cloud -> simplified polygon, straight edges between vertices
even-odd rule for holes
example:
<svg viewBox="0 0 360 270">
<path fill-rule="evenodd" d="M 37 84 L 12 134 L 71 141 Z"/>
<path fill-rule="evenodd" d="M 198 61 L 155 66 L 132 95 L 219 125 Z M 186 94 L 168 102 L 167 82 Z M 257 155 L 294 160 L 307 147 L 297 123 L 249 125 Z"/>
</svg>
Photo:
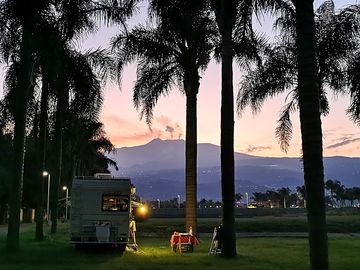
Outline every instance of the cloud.
<svg viewBox="0 0 360 270">
<path fill-rule="evenodd" d="M 161 138 L 163 132 L 159 130 L 153 130 L 151 131 L 146 131 L 142 133 L 136 133 L 120 135 L 110 135 L 110 139 L 115 145 L 120 146 L 130 146 L 143 144 L 157 138 Z"/>
<path fill-rule="evenodd" d="M 155 117 L 155 124 L 158 124 L 165 127 L 165 132 L 169 133 L 170 137 L 170 139 L 181 139 L 183 135 L 182 129 L 178 123 L 174 122 L 167 117 L 162 115 L 159 117 Z"/>
<path fill-rule="evenodd" d="M 326 149 L 332 149 L 344 146 L 345 145 L 351 144 L 351 143 L 355 142 L 360 141 L 360 138 L 352 138 L 348 136 L 344 136 L 346 137 L 342 137 L 337 140 L 338 142 L 339 140 L 339 142 L 332 144 L 326 147 Z"/>
<path fill-rule="evenodd" d="M 148 142 L 154 139 L 159 138 L 164 140 L 181 139 L 183 133 L 181 128 L 179 124 L 173 121 L 167 117 L 162 115 L 159 117 L 155 117 L 152 124 L 151 129 L 143 122 L 139 121 L 130 121 L 126 119 L 119 117 L 115 115 L 105 115 L 102 119 L 105 125 L 105 129 L 112 143 L 118 147 L 125 146 L 129 146 L 140 145 Z"/>
<path fill-rule="evenodd" d="M 249 145 L 247 149 L 245 151 L 246 153 L 250 153 L 259 152 L 267 150 L 271 150 L 273 148 L 270 146 L 255 146 Z"/>
</svg>

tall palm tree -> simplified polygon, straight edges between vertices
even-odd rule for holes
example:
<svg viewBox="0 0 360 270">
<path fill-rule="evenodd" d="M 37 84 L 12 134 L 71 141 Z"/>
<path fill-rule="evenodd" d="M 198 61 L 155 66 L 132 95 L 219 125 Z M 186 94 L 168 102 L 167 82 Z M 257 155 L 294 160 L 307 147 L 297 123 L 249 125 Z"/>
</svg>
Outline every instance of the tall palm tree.
<svg viewBox="0 0 360 270">
<path fill-rule="evenodd" d="M 318 81 L 319 77 L 317 66 L 316 51 L 316 30 L 315 25 L 313 1 L 305 1 L 293 0 L 296 12 L 296 37 L 297 57 L 298 79 L 299 107 L 303 157 L 304 175 L 305 185 L 307 193 L 307 202 L 309 233 L 310 261 L 311 269 L 315 270 L 329 270 L 325 205 L 324 186 L 324 175 L 323 158 L 322 135 L 320 101 L 320 94 Z"/>
<path fill-rule="evenodd" d="M 259 44 L 265 46 L 264 41 L 261 37 L 255 34 L 252 27 L 252 17 L 253 13 L 256 9 L 266 5 L 267 1 L 247 0 L 210 0 L 212 8 L 215 14 L 215 18 L 219 31 L 220 41 L 219 58 L 221 58 L 222 71 L 221 102 L 221 180 L 223 208 L 224 243 L 222 246 L 222 255 L 226 257 L 236 257 L 236 251 L 235 223 L 234 208 L 235 200 L 234 157 L 234 112 L 233 89 L 233 71 L 232 66 L 234 57 L 242 65 L 246 66 L 245 61 L 260 61 L 259 54 Z"/>
<path fill-rule="evenodd" d="M 10 250 L 19 250 L 19 241 L 20 213 L 22 189 L 24 159 L 25 137 L 25 128 L 28 96 L 32 83 L 32 74 L 33 54 L 34 50 L 32 37 L 36 30 L 38 24 L 47 7 L 48 1 L 33 1 L 29 3 L 25 1 L 15 0 L 1 1 L 0 10 L 1 17 L 0 21 L 9 23 L 5 26 L 8 33 L 3 36 L 13 36 L 20 33 L 17 46 L 10 49 L 11 53 L 18 48 L 18 59 L 19 67 L 17 75 L 17 82 L 14 90 L 14 94 L 16 101 L 14 112 L 15 127 L 14 128 L 14 153 L 15 153 L 12 172 L 12 180 L 10 191 L 10 212 L 8 228 L 7 247 Z M 6 40 L 2 39 L 0 42 L 5 45 Z"/>
<path fill-rule="evenodd" d="M 289 147 L 292 134 L 292 122 L 290 117 L 292 112 L 298 110 L 297 68 L 296 49 L 296 44 L 295 13 L 294 6 L 289 6 L 286 12 L 287 14 L 277 19 L 275 25 L 280 30 L 281 34 L 276 40 L 271 49 L 269 49 L 261 67 L 253 69 L 247 74 L 241 84 L 237 100 L 238 112 L 242 111 L 249 103 L 255 112 L 259 111 L 264 101 L 277 95 L 287 92 L 286 104 L 281 111 L 276 130 L 276 136 L 280 144 L 281 149 L 286 152 Z M 336 15 L 333 5 L 324 5 L 330 1 L 326 1 L 325 4 L 320 6 L 316 13 L 316 36 L 318 50 L 316 51 L 318 67 L 318 78 L 321 103 L 320 101 L 322 115 L 326 116 L 329 111 L 329 106 L 326 94 L 328 89 L 338 92 L 343 93 L 346 85 L 347 61 L 353 56 L 353 52 L 358 46 L 358 42 L 352 37 L 358 33 L 359 24 L 355 23 L 357 14 L 355 6 L 347 7 Z"/>
<path fill-rule="evenodd" d="M 57 229 L 57 223 L 58 209 L 57 204 L 59 192 L 59 187 L 61 182 L 63 165 L 63 134 L 66 123 L 71 115 L 70 107 L 77 107 L 78 116 L 86 114 L 90 118 L 97 119 L 100 107 L 102 103 L 102 85 L 95 71 L 96 67 L 100 67 L 98 71 L 102 73 L 109 61 L 101 59 L 102 54 L 98 52 L 92 53 L 90 52 L 80 53 L 65 47 L 65 50 L 60 50 L 61 59 L 59 65 L 58 79 L 54 83 L 54 89 L 56 90 L 57 102 L 55 114 L 54 141 L 55 152 L 57 153 L 55 161 L 55 182 L 52 188 L 52 233 L 56 233 Z M 106 76 L 102 79 L 106 80 Z"/>
<path fill-rule="evenodd" d="M 156 17 L 156 26 L 152 28 L 137 26 L 128 34 L 118 36 L 113 43 L 113 47 L 119 59 L 119 65 L 121 69 L 124 64 L 138 59 L 137 81 L 134 87 L 134 102 L 136 107 L 141 109 L 141 116 L 145 115 L 147 123 L 151 125 L 152 111 L 159 97 L 163 94 L 167 94 L 174 85 L 179 85 L 186 96 L 186 224 L 187 231 L 191 227 L 196 234 L 197 222 L 196 218 L 197 198 L 197 99 L 200 82 L 200 73 L 207 67 L 213 47 L 214 29 L 213 24 L 208 15 L 208 6 L 206 1 L 200 0 L 193 1 L 167 0 L 151 0 L 150 5 L 150 15 Z"/>
<path fill-rule="evenodd" d="M 296 191 L 297 189 L 298 197 L 301 199 L 299 200 L 303 200 L 304 209 L 305 207 L 306 209 L 306 204 L 307 196 L 306 189 L 304 185 L 300 186 L 297 186 Z"/>
<path fill-rule="evenodd" d="M 358 10 L 352 6 L 335 16 L 333 1 L 327 1 L 320 8 L 315 20 L 313 1 L 297 1 L 293 0 L 293 15 L 284 19 L 279 23 L 290 22 L 284 29 L 293 33 L 295 46 L 288 46 L 275 52 L 275 56 L 281 56 L 271 58 L 270 65 L 264 69 L 270 71 L 261 82 L 266 82 L 257 90 L 261 89 L 266 91 L 254 91 L 250 99 L 253 106 L 257 107 L 265 97 L 275 95 L 279 89 L 286 90 L 296 82 L 296 87 L 293 92 L 293 98 L 283 111 L 280 120 L 280 125 L 277 130 L 277 135 L 284 148 L 288 147 L 287 139 L 291 133 L 292 127 L 289 118 L 289 113 L 298 107 L 300 111 L 305 186 L 307 193 L 307 201 L 309 232 L 310 256 L 311 269 L 328 269 L 327 235 L 326 228 L 324 186 L 324 175 L 322 153 L 322 135 L 320 113 L 327 113 L 328 106 L 323 85 L 327 85 L 336 90 L 343 90 L 345 83 L 344 69 L 348 56 L 358 47 L 353 37 L 358 33 L 357 13 L 351 11 Z M 294 81 L 290 70 L 297 71 L 297 76 Z M 286 78 L 280 82 L 276 78 Z M 292 42 L 291 38 L 286 40 Z M 270 66 L 274 67 L 272 72 Z M 318 42 L 316 47 L 316 38 Z"/>
<path fill-rule="evenodd" d="M 114 147 L 110 141 L 106 137 L 106 135 L 103 129 L 103 124 L 92 119 L 82 118 L 72 114 L 71 119 L 68 119 L 66 128 L 64 133 L 64 140 L 66 144 L 64 151 L 64 155 L 68 161 L 64 166 L 64 172 L 68 176 L 63 180 L 65 185 L 71 185 L 71 179 L 73 179 L 75 175 L 91 175 L 97 172 L 108 172 L 107 168 L 108 165 L 113 166 L 118 170 L 116 162 L 106 157 L 105 154 L 114 151 Z"/>
<path fill-rule="evenodd" d="M 291 125 L 288 125 L 288 113 L 298 106 L 300 113 L 300 120 L 302 139 L 302 144 L 304 171 L 304 177 L 307 194 L 307 202 L 309 233 L 310 259 L 311 269 L 328 269 L 328 259 L 326 226 L 325 209 L 324 184 L 324 177 L 321 121 L 320 117 L 321 109 L 325 105 L 320 102 L 326 100 L 323 96 L 324 92 L 320 91 L 321 87 L 319 81 L 324 75 L 320 73 L 318 67 L 322 67 L 317 63 L 315 14 L 312 0 L 303 1 L 298 0 L 284 1 L 291 4 L 289 15 L 284 21 L 290 21 L 290 26 L 285 28 L 285 31 L 292 31 L 295 35 L 294 39 L 295 43 L 294 59 L 297 76 L 297 86 L 293 96 L 295 101 L 299 104 L 290 103 L 283 114 L 285 120 L 283 129 L 286 133 L 280 133 L 280 141 L 283 135 L 291 134 Z M 286 61 L 281 61 L 275 64 L 275 74 L 278 70 L 282 75 L 284 70 L 278 69 L 285 64 L 286 76 L 289 70 L 288 66 L 295 66 L 286 59 L 280 58 Z M 280 87 L 287 89 L 293 82 L 288 75 Z M 270 90 L 268 95 L 273 95 L 277 92 L 272 92 L 274 84 L 268 84 Z M 253 99 L 256 106 L 260 104 L 258 99 Z M 320 64 L 324 59 L 319 58 Z M 260 101 L 263 96 L 260 93 Z"/>
<path fill-rule="evenodd" d="M 61 1 L 58 3 L 62 16 L 59 16 L 60 23 L 60 29 L 59 50 L 55 57 L 57 66 L 56 79 L 53 86 L 57 96 L 57 102 L 54 138 L 55 136 L 56 167 L 54 173 L 55 178 L 52 182 L 52 201 L 51 205 L 52 213 L 52 223 L 51 232 L 56 234 L 57 228 L 58 204 L 57 204 L 59 193 L 59 186 L 61 182 L 63 139 L 63 131 L 69 104 L 70 88 L 77 89 L 84 87 L 84 85 L 88 85 L 81 75 L 79 81 L 71 79 L 71 74 L 68 69 L 70 63 L 70 67 L 73 54 L 70 50 L 71 41 L 73 41 L 84 32 L 93 30 L 95 25 L 94 18 L 100 18 L 112 23 L 120 23 L 123 27 L 125 24 L 125 20 L 132 15 L 139 0 L 111 1 L 113 0 L 89 1 L 75 1 Z M 101 68 L 100 72 L 105 70 Z"/>
<path fill-rule="evenodd" d="M 296 47 L 297 91 L 300 116 L 305 185 L 307 193 L 307 204 L 309 231 L 310 261 L 311 269 L 319 269 L 324 270 L 328 269 L 328 258 L 327 239 L 325 209 L 324 184 L 323 154 L 322 143 L 322 134 L 320 114 L 321 110 L 320 105 L 319 76 L 316 53 L 316 31 L 314 13 L 313 1 L 309 1 L 291 0 L 292 4 L 294 5 L 296 37 L 295 41 Z"/>
<path fill-rule="evenodd" d="M 53 46 L 44 48 L 40 54 L 46 56 L 41 58 L 44 76 L 48 76 L 49 84 L 57 99 L 56 108 L 54 139 L 56 158 L 55 163 L 57 164 L 53 173 L 53 179 L 51 188 L 52 200 L 51 205 L 52 217 L 52 223 L 51 232 L 56 234 L 57 228 L 58 204 L 59 188 L 61 180 L 63 139 L 63 129 L 65 125 L 67 111 L 69 106 L 68 102 L 70 93 L 70 89 L 77 89 L 88 86 L 83 75 L 74 79 L 74 75 L 78 75 L 80 71 L 70 73 L 71 61 L 80 59 L 73 55 L 72 48 L 72 42 L 84 33 L 95 29 L 95 18 L 100 17 L 108 20 L 116 15 L 116 17 L 125 20 L 125 17 L 131 15 L 133 11 L 133 6 L 137 1 L 127 0 L 129 1 L 77 1 L 73 1 L 62 1 L 54 3 L 54 9 L 56 12 L 51 18 L 50 22 L 44 32 L 47 33 L 41 37 L 44 44 L 53 44 Z M 85 68 L 84 74 L 89 71 L 85 66 L 77 65 L 79 69 Z M 88 90 L 90 91 L 92 86 L 90 85 Z M 49 63 L 50 58 L 53 62 Z"/>
<path fill-rule="evenodd" d="M 6 128 L 2 127 L 0 131 L 0 151 L 2 154 L 0 157 L 0 224 L 4 224 L 7 216 L 7 206 L 9 198 L 10 176 L 11 170 L 10 172 L 13 152 L 12 145 L 12 138 L 11 134 L 6 133 L 5 129 Z M 1 123 L 0 126 L 3 126 Z M 1 106 L 2 108 L 2 103 Z"/>
<path fill-rule="evenodd" d="M 34 37 L 43 24 L 47 25 L 47 19 L 55 17 L 61 21 L 60 25 L 63 32 L 68 40 L 74 36 L 79 34 L 79 30 L 87 29 L 95 24 L 86 18 L 90 15 L 95 14 L 104 18 L 120 18 L 121 22 L 134 11 L 134 6 L 138 1 L 134 0 L 116 1 L 107 0 L 95 1 L 79 1 L 75 0 L 65 1 L 43 1 L 37 0 L 30 3 L 20 0 L 7 0 L 0 3 L 0 29 L 2 33 L 0 40 L 2 56 L 10 61 L 17 62 L 19 66 L 16 77 L 16 87 L 13 88 L 16 101 L 14 112 L 15 127 L 14 136 L 14 149 L 15 155 L 13 165 L 13 178 L 11 190 L 10 217 L 8 233 L 7 248 L 17 250 L 19 247 L 19 215 L 21 203 L 21 194 L 23 177 L 25 129 L 28 93 L 32 86 L 33 73 L 32 71 L 35 52 Z M 41 239 L 41 228 L 37 225 L 37 232 Z M 40 220 L 40 212 L 37 219 Z M 38 212 L 41 211 L 39 207 Z"/>
<path fill-rule="evenodd" d="M 283 208 L 286 208 L 287 206 L 286 201 L 289 199 L 290 195 L 290 189 L 288 188 L 282 187 L 284 188 L 279 189 L 278 192 L 280 195 L 283 201 Z"/>
</svg>

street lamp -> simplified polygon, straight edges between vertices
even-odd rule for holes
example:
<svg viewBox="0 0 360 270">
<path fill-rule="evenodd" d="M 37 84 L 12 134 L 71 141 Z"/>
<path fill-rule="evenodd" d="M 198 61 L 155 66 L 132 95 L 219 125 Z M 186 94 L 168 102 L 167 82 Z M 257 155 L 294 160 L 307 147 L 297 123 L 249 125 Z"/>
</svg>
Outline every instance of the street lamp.
<svg viewBox="0 0 360 270">
<path fill-rule="evenodd" d="M 66 191 L 65 206 L 65 221 L 67 221 L 68 217 L 68 188 L 65 186 L 64 185 L 62 189 L 65 191 Z"/>
<path fill-rule="evenodd" d="M 180 195 L 177 195 L 178 199 L 178 207 L 180 210 Z"/>
<path fill-rule="evenodd" d="M 48 181 L 47 192 L 47 208 L 46 215 L 47 223 L 49 224 L 50 219 L 49 218 L 49 205 L 50 189 L 50 173 L 46 171 L 43 171 L 43 175 L 45 178 L 46 176 Z"/>
</svg>

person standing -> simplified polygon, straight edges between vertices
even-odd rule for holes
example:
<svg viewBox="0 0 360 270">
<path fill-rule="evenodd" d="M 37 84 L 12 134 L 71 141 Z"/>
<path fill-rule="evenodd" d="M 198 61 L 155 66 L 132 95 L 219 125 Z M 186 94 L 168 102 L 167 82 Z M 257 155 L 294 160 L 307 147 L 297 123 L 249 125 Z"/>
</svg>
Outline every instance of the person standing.
<svg viewBox="0 0 360 270">
<path fill-rule="evenodd" d="M 131 216 L 130 219 L 129 229 L 130 233 L 130 237 L 132 238 L 133 242 L 133 249 L 136 250 L 137 250 L 136 235 L 136 224 L 135 220 L 133 216 Z"/>
</svg>

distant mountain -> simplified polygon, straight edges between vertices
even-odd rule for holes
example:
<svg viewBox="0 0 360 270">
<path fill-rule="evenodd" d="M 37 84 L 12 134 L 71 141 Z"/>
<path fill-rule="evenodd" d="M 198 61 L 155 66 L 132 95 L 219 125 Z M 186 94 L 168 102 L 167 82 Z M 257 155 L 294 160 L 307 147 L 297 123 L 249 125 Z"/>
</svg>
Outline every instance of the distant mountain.
<svg viewBox="0 0 360 270">
<path fill-rule="evenodd" d="M 164 140 L 156 139 L 144 145 L 132 147 L 117 148 L 115 152 L 108 156 L 116 161 L 121 170 L 115 171 L 111 168 L 113 175 L 130 176 L 137 187 L 140 195 L 147 199 L 167 199 L 174 198 L 179 194 L 183 198 L 185 191 L 185 173 L 184 168 L 185 160 L 185 140 Z M 268 189 L 275 189 L 285 186 L 292 188 L 303 184 L 302 163 L 300 158 L 283 158 L 259 157 L 235 152 L 235 166 L 236 192 L 247 192 L 264 191 Z M 198 143 L 198 198 L 220 199 L 221 195 L 220 186 L 220 147 L 212 144 L 204 143 Z M 328 157 L 324 159 L 325 173 L 325 179 L 337 179 L 347 186 L 360 186 L 360 158 L 338 157 Z"/>
<path fill-rule="evenodd" d="M 174 169 L 184 168 L 185 164 L 185 140 L 167 140 L 155 139 L 146 144 L 133 147 L 125 147 L 116 149 L 116 153 L 111 153 L 109 157 L 117 161 L 119 167 L 124 168 L 137 168 L 144 170 L 151 170 Z M 220 150 L 219 146 L 207 143 L 198 143 L 198 167 L 208 167 L 219 166 L 220 162 Z M 236 153 L 235 158 L 236 160 L 251 159 L 255 157 L 246 154 Z"/>
</svg>

